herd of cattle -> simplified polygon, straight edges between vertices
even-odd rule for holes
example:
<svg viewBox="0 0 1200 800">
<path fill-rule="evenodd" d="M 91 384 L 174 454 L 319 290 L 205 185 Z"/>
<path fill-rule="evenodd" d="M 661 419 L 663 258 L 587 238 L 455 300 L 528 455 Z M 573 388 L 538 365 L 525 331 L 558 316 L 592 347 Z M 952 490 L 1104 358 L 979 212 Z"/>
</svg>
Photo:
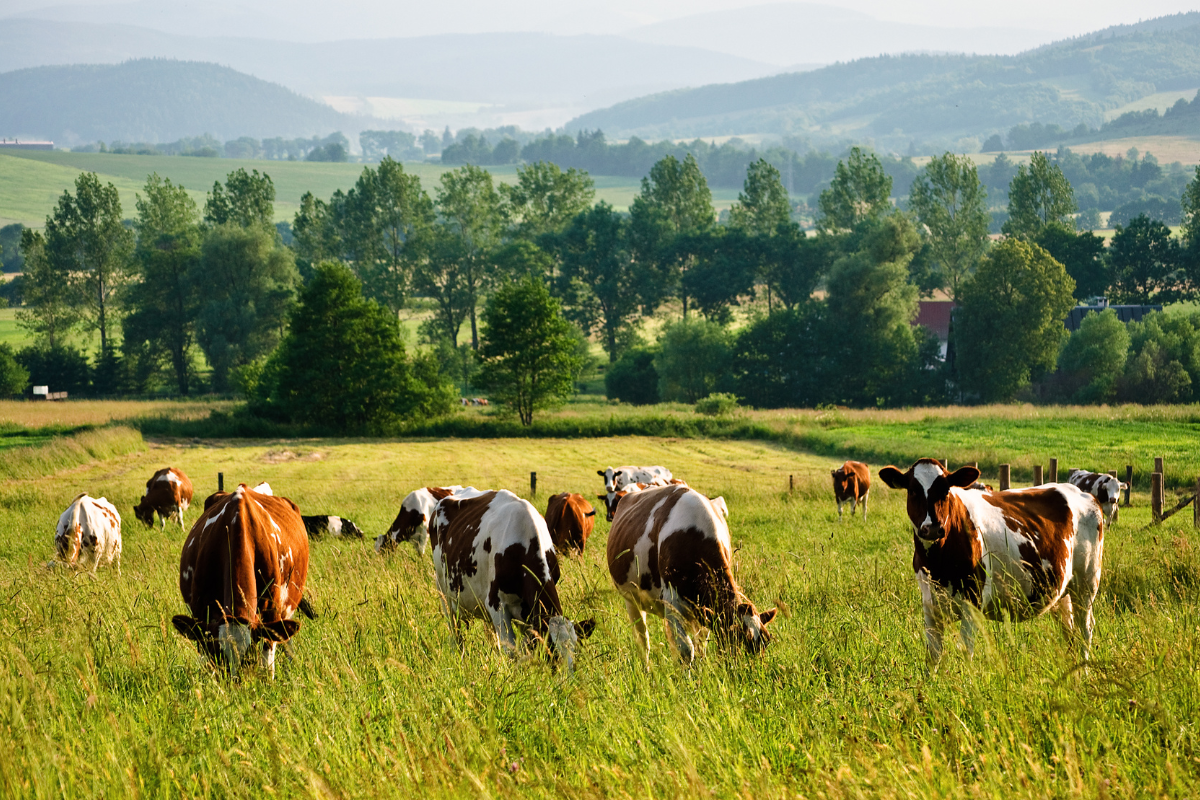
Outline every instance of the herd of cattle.
<svg viewBox="0 0 1200 800">
<path fill-rule="evenodd" d="M 957 618 L 966 649 L 972 650 L 976 617 L 1029 619 L 1055 609 L 1068 633 L 1078 633 L 1086 660 L 1093 630 L 1092 606 L 1100 583 L 1104 528 L 1113 521 L 1122 484 L 1109 476 L 1074 469 L 1067 482 L 999 492 L 979 482 L 979 469 L 968 465 L 950 473 L 940 461 L 923 458 L 904 471 L 889 465 L 877 473 L 888 487 L 905 491 L 914 540 L 913 566 L 922 598 L 929 663 L 939 662 L 945 622 Z M 490 623 L 504 652 L 515 653 L 522 638 L 544 643 L 555 660 L 573 670 L 578 643 L 593 631 L 594 620 L 576 622 L 566 617 L 558 591 L 561 553 L 582 552 L 594 527 L 595 508 L 578 493 L 551 496 L 545 515 L 510 491 L 457 486 L 419 488 L 406 496 L 390 529 L 374 541 L 380 555 L 408 542 L 422 555 L 429 545 L 444 613 L 455 636 L 472 617 Z M 663 618 L 683 663 L 694 660 L 696 637 L 709 630 L 756 653 L 772 640 L 767 628 L 776 609 L 759 612 L 734 580 L 727 503 L 696 492 L 664 466 L 599 469 L 610 530 L 606 549 L 610 576 L 625 605 L 643 657 L 649 664 L 648 612 Z M 173 617 L 176 630 L 236 675 L 253 643 L 262 641 L 265 661 L 273 677 L 275 649 L 299 630 L 296 611 L 315 617 L 304 598 L 311 538 L 364 536 L 354 522 L 338 516 L 307 516 L 265 483 L 210 495 L 182 545 L 179 587 L 190 614 Z M 80 494 L 59 518 L 55 541 L 58 562 L 95 572 L 100 563 L 121 565 L 121 517 L 111 502 Z M 134 515 L 148 526 L 177 520 L 181 529 L 194 492 L 189 478 L 176 468 L 163 468 L 150 477 Z M 866 464 L 850 460 L 831 472 L 840 522 L 844 503 L 866 510 L 871 474 Z"/>
</svg>

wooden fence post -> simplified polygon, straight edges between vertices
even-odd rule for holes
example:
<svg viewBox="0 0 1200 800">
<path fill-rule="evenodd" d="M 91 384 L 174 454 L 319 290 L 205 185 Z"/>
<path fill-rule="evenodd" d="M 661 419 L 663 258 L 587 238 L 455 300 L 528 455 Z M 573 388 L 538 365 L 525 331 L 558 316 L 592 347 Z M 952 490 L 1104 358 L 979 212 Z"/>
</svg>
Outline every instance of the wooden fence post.
<svg viewBox="0 0 1200 800">
<path fill-rule="evenodd" d="M 1163 476 L 1161 472 L 1154 472 L 1151 477 L 1151 502 L 1152 518 L 1156 521 L 1162 520 L 1163 506 Z"/>
<path fill-rule="evenodd" d="M 999 491 L 1008 491 L 1011 487 L 1011 469 L 1009 464 L 1000 464 L 999 483 Z"/>
<path fill-rule="evenodd" d="M 1049 464 L 1048 483 L 1058 483 L 1058 458 L 1049 458 Z"/>
<path fill-rule="evenodd" d="M 794 493 L 794 475 L 789 475 L 789 493 Z"/>
<path fill-rule="evenodd" d="M 536 496 L 537 484 L 537 472 L 530 472 L 530 488 L 531 496 Z"/>
<path fill-rule="evenodd" d="M 1163 481 L 1165 487 L 1165 470 L 1163 457 L 1155 457 L 1154 462 L 1154 472 L 1163 475 Z"/>
<path fill-rule="evenodd" d="M 1126 476 L 1125 481 L 1126 485 L 1125 494 L 1125 500 L 1124 505 L 1128 508 L 1131 504 L 1131 492 L 1133 481 L 1133 469 L 1132 465 L 1126 465 Z"/>
<path fill-rule="evenodd" d="M 1043 467 L 1040 465 L 1035 465 L 1033 469 L 1034 473 L 1033 478 L 1033 486 L 1041 486 L 1043 482 Z"/>
<path fill-rule="evenodd" d="M 224 492 L 224 477 L 223 472 L 218 472 L 218 492 Z"/>
</svg>

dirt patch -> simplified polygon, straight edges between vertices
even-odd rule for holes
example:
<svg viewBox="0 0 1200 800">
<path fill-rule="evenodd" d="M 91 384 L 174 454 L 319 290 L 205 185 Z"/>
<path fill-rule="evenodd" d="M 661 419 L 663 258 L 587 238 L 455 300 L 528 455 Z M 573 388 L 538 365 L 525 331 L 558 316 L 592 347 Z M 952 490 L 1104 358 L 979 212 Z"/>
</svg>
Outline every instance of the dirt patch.
<svg viewBox="0 0 1200 800">
<path fill-rule="evenodd" d="M 271 450 L 264 453 L 261 460 L 266 463 L 271 464 L 278 464 L 292 461 L 311 462 L 322 461 L 325 457 L 324 453 L 317 451 L 296 451 L 285 449 L 279 450 Z"/>
</svg>

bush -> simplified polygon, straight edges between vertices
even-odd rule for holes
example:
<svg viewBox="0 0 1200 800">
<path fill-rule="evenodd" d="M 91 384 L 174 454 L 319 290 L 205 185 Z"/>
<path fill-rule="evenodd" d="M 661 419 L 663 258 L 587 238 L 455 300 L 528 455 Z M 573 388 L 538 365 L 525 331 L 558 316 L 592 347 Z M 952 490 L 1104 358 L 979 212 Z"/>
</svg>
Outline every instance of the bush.
<svg viewBox="0 0 1200 800">
<path fill-rule="evenodd" d="M 626 351 L 615 363 L 610 366 L 605 376 L 605 385 L 607 398 L 635 405 L 652 405 L 660 402 L 659 385 L 659 376 L 654 366 L 654 360 L 659 352 L 655 348 L 637 347 Z"/>
<path fill-rule="evenodd" d="M 731 352 L 730 338 L 726 330 L 718 324 L 693 317 L 665 325 L 660 341 L 661 352 L 655 357 L 653 365 L 659 376 L 659 392 L 663 400 L 693 403 L 717 390 L 727 378 Z"/>
<path fill-rule="evenodd" d="M 695 412 L 709 416 L 726 416 L 731 414 L 739 408 L 738 398 L 733 394 L 717 392 L 710 395 L 696 402 Z"/>
<path fill-rule="evenodd" d="M 1070 398 L 1072 403 L 1105 403 L 1114 396 L 1117 381 L 1124 370 L 1130 344 L 1129 332 L 1111 308 L 1099 313 L 1086 315 L 1078 331 L 1071 335 L 1059 355 L 1058 368 L 1075 388 Z"/>
<path fill-rule="evenodd" d="M 0 397 L 18 395 L 23 393 L 29 384 L 30 372 L 18 362 L 16 354 L 10 344 L 4 343 L 0 345 Z"/>
<path fill-rule="evenodd" d="M 86 394 L 90 391 L 91 373 L 87 358 L 82 352 L 69 347 L 60 345 L 56 347 L 32 347 L 23 349 L 16 354 L 16 361 L 29 372 L 29 385 L 47 385 L 52 392 L 66 391 L 72 395 Z"/>
</svg>

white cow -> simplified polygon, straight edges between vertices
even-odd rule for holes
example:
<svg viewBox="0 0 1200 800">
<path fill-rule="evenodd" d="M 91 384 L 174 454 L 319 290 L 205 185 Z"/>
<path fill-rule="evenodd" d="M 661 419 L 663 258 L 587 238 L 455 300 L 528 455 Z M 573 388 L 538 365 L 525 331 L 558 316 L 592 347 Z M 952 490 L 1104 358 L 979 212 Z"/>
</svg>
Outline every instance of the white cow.
<svg viewBox="0 0 1200 800">
<path fill-rule="evenodd" d="M 671 471 L 661 466 L 623 466 L 621 467 L 609 467 L 604 470 L 597 470 L 597 474 L 605 479 L 605 492 L 612 493 L 619 491 L 626 486 L 636 483 L 644 483 L 648 485 L 666 485 L 673 477 Z"/>
<path fill-rule="evenodd" d="M 103 497 L 96 499 L 84 493 L 75 497 L 60 517 L 55 535 L 56 554 L 59 561 L 65 565 L 81 569 L 89 569 L 94 576 L 99 563 L 111 564 L 115 561 L 119 575 L 122 545 L 120 516 L 115 507 Z"/>
<path fill-rule="evenodd" d="M 387 532 L 375 539 L 376 552 L 382 554 L 391 550 L 401 543 L 411 541 L 419 555 L 423 555 L 428 539 L 428 523 L 438 502 L 445 497 L 455 496 L 464 493 L 472 495 L 479 494 L 475 488 L 455 485 L 443 487 L 427 487 L 414 490 L 404 499 L 396 518 Z"/>
<path fill-rule="evenodd" d="M 1078 487 L 1096 499 L 1104 513 L 1106 526 L 1111 525 L 1116 518 L 1121 491 L 1128 489 L 1128 485 L 1114 477 L 1105 473 L 1096 473 L 1080 469 L 1072 469 L 1068 476 L 1068 482 Z"/>
</svg>

